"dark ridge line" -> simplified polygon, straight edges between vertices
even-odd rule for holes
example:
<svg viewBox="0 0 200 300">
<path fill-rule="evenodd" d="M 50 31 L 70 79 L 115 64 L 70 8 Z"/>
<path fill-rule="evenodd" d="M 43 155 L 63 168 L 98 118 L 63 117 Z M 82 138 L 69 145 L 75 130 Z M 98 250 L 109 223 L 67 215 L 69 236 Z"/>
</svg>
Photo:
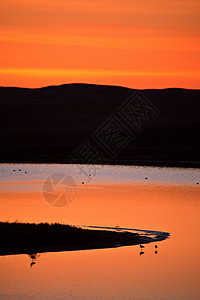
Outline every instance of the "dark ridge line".
<svg viewBox="0 0 200 300">
<path fill-rule="evenodd" d="M 0 88 L 13 89 L 17 89 L 34 90 L 38 90 L 51 88 L 55 88 L 73 86 L 85 86 L 89 87 L 90 86 L 106 88 L 106 87 L 110 87 L 124 89 L 136 91 L 155 91 L 174 90 L 199 91 L 200 89 L 195 89 L 178 87 L 174 87 L 158 88 L 146 88 L 142 89 L 126 87 L 125 86 L 113 85 L 96 84 L 84 83 L 63 83 L 65 84 L 51 85 L 43 86 L 35 88 L 24 87 L 10 86 L 0 86 Z"/>
</svg>

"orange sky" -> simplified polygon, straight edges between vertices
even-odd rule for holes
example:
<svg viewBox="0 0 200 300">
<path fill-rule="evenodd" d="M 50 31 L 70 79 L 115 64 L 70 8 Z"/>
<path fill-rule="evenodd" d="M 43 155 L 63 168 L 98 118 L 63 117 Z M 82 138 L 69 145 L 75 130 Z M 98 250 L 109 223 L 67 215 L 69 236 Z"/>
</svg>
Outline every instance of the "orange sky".
<svg viewBox="0 0 200 300">
<path fill-rule="evenodd" d="M 77 82 L 117 85 L 121 85 L 134 88 L 158 88 L 173 87 L 200 88 L 200 82 L 199 78 L 200 72 L 200 42 L 199 38 L 200 20 L 200 0 L 85 0 L 3 0 L 0 7 L 0 86 L 40 87 L 47 85 Z"/>
</svg>

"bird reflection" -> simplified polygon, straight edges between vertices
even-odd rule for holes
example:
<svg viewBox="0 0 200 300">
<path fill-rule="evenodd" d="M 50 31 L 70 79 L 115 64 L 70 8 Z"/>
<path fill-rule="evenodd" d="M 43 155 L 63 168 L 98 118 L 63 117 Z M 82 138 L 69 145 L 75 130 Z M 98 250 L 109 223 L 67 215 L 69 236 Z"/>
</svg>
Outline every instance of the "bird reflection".
<svg viewBox="0 0 200 300">
<path fill-rule="evenodd" d="M 31 262 L 30 264 L 30 268 L 35 264 L 37 263 L 35 262 Z"/>
<path fill-rule="evenodd" d="M 139 255 L 143 255 L 145 252 L 144 253 L 145 248 L 144 250 L 145 246 L 141 244 L 139 245 L 140 249 Z M 156 249 L 158 249 L 158 245 L 156 244 L 154 244 L 155 250 L 154 249 L 154 254 L 158 254 L 158 250 Z"/>
<path fill-rule="evenodd" d="M 37 253 L 32 253 L 34 254 L 28 254 L 28 255 L 31 259 L 30 268 L 32 268 L 32 266 L 36 264 L 36 259 L 41 255 Z"/>
</svg>

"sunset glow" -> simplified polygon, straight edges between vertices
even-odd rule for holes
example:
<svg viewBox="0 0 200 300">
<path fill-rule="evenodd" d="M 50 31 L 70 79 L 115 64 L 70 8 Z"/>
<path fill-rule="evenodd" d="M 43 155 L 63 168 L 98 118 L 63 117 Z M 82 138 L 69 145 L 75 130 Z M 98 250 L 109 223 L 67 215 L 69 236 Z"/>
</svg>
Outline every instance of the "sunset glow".
<svg viewBox="0 0 200 300">
<path fill-rule="evenodd" d="M 76 82 L 116 85 L 121 85 L 134 88 L 163 88 L 170 87 L 199 88 L 200 62 L 199 20 L 200 4 L 199 0 L 178 0 L 172 1 L 144 0 L 139 1 L 127 0 L 92 0 L 83 1 L 73 0 L 62 0 L 56 1 L 48 0 L 28 0 L 1 0 L 0 35 L 1 52 L 0 59 L 0 86 L 38 87 L 49 85 Z"/>
</svg>

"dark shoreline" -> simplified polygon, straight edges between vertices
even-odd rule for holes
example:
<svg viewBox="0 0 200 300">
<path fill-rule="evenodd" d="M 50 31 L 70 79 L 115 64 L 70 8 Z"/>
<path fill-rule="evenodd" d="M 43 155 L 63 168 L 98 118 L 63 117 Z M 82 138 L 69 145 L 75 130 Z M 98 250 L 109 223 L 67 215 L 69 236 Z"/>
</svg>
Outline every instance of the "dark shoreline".
<svg viewBox="0 0 200 300">
<path fill-rule="evenodd" d="M 153 237 L 147 234 L 142 235 L 125 231 L 115 230 L 117 231 L 99 230 L 95 230 L 85 229 L 68 225 L 42 223 L 38 224 L 28 223 L 14 223 L 0 222 L 0 236 L 1 242 L 0 251 L 0 255 L 28 254 L 50 252 L 84 250 L 94 249 L 113 248 L 117 247 L 151 243 L 152 242 L 157 242 L 165 239 L 169 237 L 169 233 L 163 232 L 156 232 Z"/>
</svg>

